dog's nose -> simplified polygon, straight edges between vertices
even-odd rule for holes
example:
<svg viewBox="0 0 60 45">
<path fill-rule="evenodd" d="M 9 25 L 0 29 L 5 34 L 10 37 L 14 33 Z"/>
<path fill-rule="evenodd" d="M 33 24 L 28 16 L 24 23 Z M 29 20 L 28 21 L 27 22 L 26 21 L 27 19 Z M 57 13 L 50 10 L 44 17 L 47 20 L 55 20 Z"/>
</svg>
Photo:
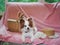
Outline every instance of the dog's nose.
<svg viewBox="0 0 60 45">
<path fill-rule="evenodd" d="M 27 29 L 29 30 L 29 26 Z"/>
</svg>

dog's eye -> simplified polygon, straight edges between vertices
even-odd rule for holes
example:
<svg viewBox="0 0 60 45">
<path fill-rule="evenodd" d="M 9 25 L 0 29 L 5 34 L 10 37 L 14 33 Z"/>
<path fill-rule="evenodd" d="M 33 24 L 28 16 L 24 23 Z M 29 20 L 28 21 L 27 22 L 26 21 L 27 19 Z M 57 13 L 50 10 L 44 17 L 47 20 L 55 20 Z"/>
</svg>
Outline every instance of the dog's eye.
<svg viewBox="0 0 60 45">
<path fill-rule="evenodd" d="M 26 27 L 26 25 L 23 26 Z"/>
</svg>

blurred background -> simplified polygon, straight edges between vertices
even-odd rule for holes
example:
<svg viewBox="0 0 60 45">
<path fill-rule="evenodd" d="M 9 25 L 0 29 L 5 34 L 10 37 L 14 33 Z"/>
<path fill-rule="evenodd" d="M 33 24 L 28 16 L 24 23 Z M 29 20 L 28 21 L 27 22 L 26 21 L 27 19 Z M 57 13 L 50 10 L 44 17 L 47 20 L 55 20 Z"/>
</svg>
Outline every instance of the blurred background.
<svg viewBox="0 0 60 45">
<path fill-rule="evenodd" d="M 53 3 L 60 2 L 60 0 L 0 0 L 0 20 L 5 11 L 6 7 L 6 3 L 9 2 L 25 2 L 23 3 L 28 2 L 34 2 L 45 3 Z M 5 43 L 5 45 L 8 45 L 8 43 Z M 60 23 L 59 22 L 59 24 L 60 24 Z M 10 44 L 11 44 L 11 43 L 10 42 Z M 1 45 L 1 44 L 0 43 L 0 45 Z"/>
<path fill-rule="evenodd" d="M 46 3 L 50 3 L 59 2 L 60 0 L 0 0 L 0 18 L 2 14 L 3 16 L 5 9 L 5 4 L 8 2 L 37 2 Z"/>
</svg>

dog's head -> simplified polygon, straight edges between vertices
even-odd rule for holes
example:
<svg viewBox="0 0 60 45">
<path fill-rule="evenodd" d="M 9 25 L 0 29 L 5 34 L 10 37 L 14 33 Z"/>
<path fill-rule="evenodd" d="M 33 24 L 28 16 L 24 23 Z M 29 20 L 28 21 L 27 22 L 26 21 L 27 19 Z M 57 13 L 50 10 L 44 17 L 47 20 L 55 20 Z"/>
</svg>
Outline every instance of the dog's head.
<svg viewBox="0 0 60 45">
<path fill-rule="evenodd" d="M 23 28 L 27 30 L 31 30 L 29 29 L 33 28 L 33 23 L 32 18 L 25 19 L 23 18 L 21 19 L 20 20 L 21 30 Z"/>
</svg>

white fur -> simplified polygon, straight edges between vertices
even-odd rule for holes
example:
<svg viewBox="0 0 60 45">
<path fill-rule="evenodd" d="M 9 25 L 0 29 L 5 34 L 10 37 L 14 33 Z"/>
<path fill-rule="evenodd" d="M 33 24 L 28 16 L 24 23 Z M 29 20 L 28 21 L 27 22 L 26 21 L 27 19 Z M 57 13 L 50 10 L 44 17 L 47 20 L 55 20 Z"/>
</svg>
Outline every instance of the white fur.
<svg viewBox="0 0 60 45">
<path fill-rule="evenodd" d="M 36 32 L 35 36 L 34 34 L 34 39 L 37 38 L 46 38 L 46 34 L 45 34 L 42 32 Z"/>
<path fill-rule="evenodd" d="M 33 27 L 29 27 L 29 23 L 26 19 L 25 21 L 25 24 L 23 24 L 27 26 L 25 27 L 24 27 L 21 29 L 22 33 L 22 39 L 24 43 L 26 37 L 29 37 L 31 40 L 32 42 L 34 37 L 34 32 L 38 31 L 37 30 L 36 27 L 31 28 Z M 27 28 L 29 28 L 29 32 L 28 29 Z M 27 32 L 27 33 L 26 34 L 26 32 Z"/>
<path fill-rule="evenodd" d="M 22 38 L 23 42 L 25 42 L 25 38 L 28 37 L 31 39 L 31 43 L 32 41 L 33 43 L 34 39 L 39 38 L 46 38 L 46 34 L 45 34 L 42 32 L 38 32 L 36 27 L 31 27 L 30 28 L 29 23 L 26 19 L 25 21 L 25 24 L 23 24 L 27 27 L 24 27 L 21 29 L 22 33 Z M 28 29 L 27 28 L 29 28 L 29 32 Z M 26 34 L 26 32 L 27 32 L 27 33 Z"/>
</svg>

